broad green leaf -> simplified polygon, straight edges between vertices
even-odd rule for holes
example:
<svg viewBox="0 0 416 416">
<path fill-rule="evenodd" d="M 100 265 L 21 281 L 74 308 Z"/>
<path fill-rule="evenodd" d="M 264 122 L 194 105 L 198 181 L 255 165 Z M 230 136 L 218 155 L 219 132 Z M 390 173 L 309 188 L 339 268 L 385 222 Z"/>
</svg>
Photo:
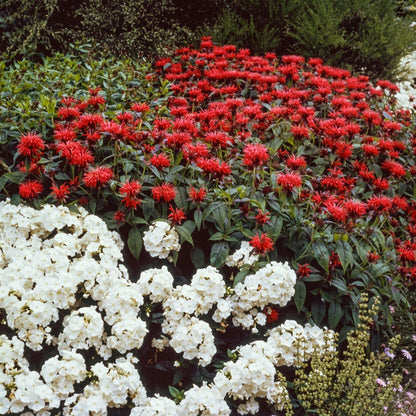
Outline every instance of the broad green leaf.
<svg viewBox="0 0 416 416">
<path fill-rule="evenodd" d="M 298 311 L 298 313 L 300 313 L 303 307 L 306 297 L 306 287 L 305 283 L 301 280 L 298 280 L 295 285 L 295 292 L 294 299 L 295 305 Z"/>
<path fill-rule="evenodd" d="M 188 206 L 188 202 L 187 200 L 188 196 L 185 188 L 181 187 L 180 187 L 176 189 L 178 191 L 174 199 L 177 206 L 184 209 L 184 211 L 186 211 Z"/>
<path fill-rule="evenodd" d="M 200 230 L 202 223 L 203 214 L 202 213 L 200 209 L 196 209 L 194 213 L 194 220 L 197 227 L 199 231 Z"/>
<path fill-rule="evenodd" d="M 330 329 L 335 329 L 344 314 L 341 304 L 337 302 L 333 302 L 329 304 L 328 317 L 328 322 Z"/>
<path fill-rule="evenodd" d="M 205 263 L 205 260 L 204 251 L 201 247 L 197 246 L 198 247 L 193 247 L 191 251 L 191 260 L 196 269 L 199 269 L 203 267 Z"/>
<path fill-rule="evenodd" d="M 353 255 L 351 247 L 349 243 L 342 239 L 341 239 L 336 242 L 335 249 L 335 251 L 338 255 L 343 269 L 345 273 L 346 268 L 347 270 L 348 265 L 353 263 Z"/>
<path fill-rule="evenodd" d="M 188 241 L 192 246 L 194 245 L 192 236 L 188 229 L 186 227 L 182 226 L 176 226 L 175 228 L 179 235 L 181 240 L 181 244 L 184 241 Z"/>
<path fill-rule="evenodd" d="M 134 227 L 129 231 L 127 243 L 130 251 L 135 258 L 138 259 L 140 255 L 142 248 L 142 238 L 139 230 L 135 227 Z"/>
<path fill-rule="evenodd" d="M 324 302 L 323 302 L 319 299 L 315 298 L 312 302 L 311 307 L 312 314 L 314 321 L 317 325 L 321 324 L 325 316 L 326 312 L 326 306 Z"/>
<path fill-rule="evenodd" d="M 144 224 L 148 225 L 148 223 L 144 218 L 133 216 L 135 217 L 132 217 L 129 221 L 133 224 Z"/>
<path fill-rule="evenodd" d="M 219 268 L 223 265 L 229 253 L 229 247 L 227 243 L 223 242 L 219 243 L 216 243 L 212 246 L 210 256 L 210 261 L 212 266 Z"/>
<path fill-rule="evenodd" d="M 328 272 L 329 268 L 329 255 L 328 250 L 325 244 L 321 241 L 314 241 L 312 244 L 312 248 L 315 258 L 320 266 L 327 272 Z"/>
<path fill-rule="evenodd" d="M 345 282 L 340 278 L 339 279 L 338 277 L 331 280 L 330 284 L 338 289 L 341 294 L 347 293 L 348 289 Z"/>
<path fill-rule="evenodd" d="M 14 183 L 21 183 L 26 176 L 27 175 L 26 172 L 18 171 L 14 171 L 16 172 L 10 172 L 5 174 L 1 176 L 1 179 L 5 178 L 6 180 L 11 182 Z"/>
<path fill-rule="evenodd" d="M 244 282 L 245 277 L 249 274 L 249 270 L 245 269 L 243 269 L 236 275 L 233 281 L 233 287 L 235 287 L 238 283 L 243 282 Z"/>
</svg>

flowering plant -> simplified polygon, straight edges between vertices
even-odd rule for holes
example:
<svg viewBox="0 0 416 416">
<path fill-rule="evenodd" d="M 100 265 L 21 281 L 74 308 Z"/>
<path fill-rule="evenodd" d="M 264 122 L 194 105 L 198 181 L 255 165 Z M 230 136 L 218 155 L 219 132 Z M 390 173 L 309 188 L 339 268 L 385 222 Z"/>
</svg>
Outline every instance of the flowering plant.
<svg viewBox="0 0 416 416">
<path fill-rule="evenodd" d="M 219 47 L 204 37 L 199 50 L 183 48 L 172 57 L 158 60 L 147 81 L 166 92 L 152 102 L 127 102 L 119 112 L 108 108 L 99 88 L 91 88 L 86 99 L 64 96 L 56 112 L 53 129 L 44 134 L 26 130 L 11 146 L 15 149 L 11 163 L 3 161 L 0 188 L 3 199 L 9 198 L 13 204 L 28 203 L 38 208 L 48 203 L 68 207 L 74 215 L 86 215 L 82 207 L 104 219 L 109 230 L 117 230 L 125 244 L 124 254 L 126 270 L 114 272 L 124 292 L 105 296 L 123 298 L 135 313 L 116 312 L 111 304 L 100 303 L 105 284 L 82 283 L 80 304 L 62 307 L 70 310 L 63 333 L 49 339 L 46 329 L 33 340 L 22 330 L 26 345 L 35 349 L 49 341 L 71 352 L 78 344 L 71 344 L 70 330 L 84 320 L 92 323 L 92 338 L 81 335 L 81 346 L 107 360 L 108 348 L 122 354 L 140 347 L 143 378 L 152 380 L 150 374 L 169 374 L 171 391 L 178 401 L 184 396 L 180 388 L 190 380 L 200 384 L 194 395 L 203 394 L 209 386 L 201 382 L 217 380 L 211 395 L 241 401 L 240 412 L 256 411 L 255 396 L 280 406 L 281 387 L 269 383 L 277 375 L 271 367 L 294 364 L 289 352 L 296 348 L 297 333 L 315 341 L 321 334 L 315 324 L 340 331 L 341 341 L 358 321 L 358 302 L 362 289 L 381 299 L 382 318 L 372 326 L 374 332 L 391 319 L 389 303 L 406 304 L 404 290 L 415 283 L 416 206 L 414 202 L 414 126 L 410 111 L 395 108 L 396 85 L 384 80 L 373 86 L 365 76 L 352 76 L 348 71 L 324 65 L 320 59 L 305 60 L 298 56 L 283 56 L 280 61 L 272 53 L 260 58 L 230 45 Z M 263 363 L 265 371 L 249 389 L 246 378 L 232 375 L 252 371 L 251 360 Z M 155 395 L 147 398 L 149 406 L 169 409 L 173 404 Z M 277 359 L 275 338 L 286 341 L 282 363 Z M 136 367 L 135 357 L 124 355 L 120 364 Z M 173 367 L 177 354 L 192 365 Z M 51 322 L 60 315 L 59 308 L 44 316 Z M 157 381 L 153 380 L 145 388 L 159 394 Z M 98 240 L 91 250 L 92 258 L 101 254 Z M 191 406 L 193 392 L 179 406 Z M 214 377 L 216 362 L 223 369 Z M 13 320 L 8 327 L 21 331 Z M 123 339 L 127 326 L 131 326 L 131 333 Z M 84 380 L 82 371 L 73 381 Z M 298 327 L 294 319 L 310 326 Z M 68 261 L 78 259 L 75 252 Z"/>
<path fill-rule="evenodd" d="M 65 207 L 44 206 L 40 211 L 21 205 L 16 207 L 7 201 L 0 203 L 0 229 L 4 237 L 1 247 L 0 310 L 4 311 L 3 334 L 0 338 L 0 413 L 50 414 L 58 409 L 64 414 L 89 415 L 105 415 L 108 408 L 130 407 L 132 415 L 154 414 L 187 415 L 230 415 L 231 411 L 227 401 L 232 400 L 238 403 L 238 414 L 257 414 L 259 407 L 258 399 L 267 400 L 274 409 L 290 409 L 286 382 L 276 367 L 291 366 L 297 360 L 306 361 L 333 333 L 308 324 L 303 327 L 291 319 L 249 342 L 227 351 L 228 345 L 221 334 L 227 329 L 227 318 L 231 315 L 234 328 L 241 327 L 255 334 L 266 324 L 267 316 L 262 312 L 267 303 L 284 305 L 290 300 L 296 279 L 295 272 L 286 264 L 273 262 L 236 285 L 234 290 L 227 286 L 222 275 L 212 266 L 197 271 L 189 284 L 173 286 L 174 279 L 167 267 L 147 269 L 141 273 L 137 282 L 132 282 L 125 267 L 120 263 L 122 243 L 117 233 L 108 231 L 104 222 L 81 208 L 79 214 L 72 213 Z M 180 403 L 159 395 L 169 389 Z M 166 373 L 164 379 L 149 373 L 149 369 Z M 182 392 L 168 384 L 179 384 L 188 390 Z M 200 377 L 204 380 L 201 386 L 194 384 Z M 176 354 L 176 372 L 172 358 Z"/>
</svg>

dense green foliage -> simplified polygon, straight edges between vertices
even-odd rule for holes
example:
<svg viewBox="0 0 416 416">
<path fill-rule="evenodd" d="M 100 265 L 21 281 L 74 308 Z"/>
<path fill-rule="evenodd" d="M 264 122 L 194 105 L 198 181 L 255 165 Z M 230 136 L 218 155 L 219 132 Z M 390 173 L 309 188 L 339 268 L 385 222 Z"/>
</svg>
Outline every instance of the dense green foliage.
<svg viewBox="0 0 416 416">
<path fill-rule="evenodd" d="M 391 0 L 349 0 L 345 1 L 323 0 L 284 0 L 277 2 L 270 0 L 245 0 L 231 2 L 229 6 L 219 17 L 215 25 L 211 28 L 213 39 L 221 43 L 231 43 L 241 47 L 247 47 L 256 53 L 275 52 L 279 55 L 293 53 L 309 57 L 319 57 L 325 60 L 328 64 L 352 69 L 356 72 L 365 73 L 373 78 L 383 78 L 394 79 L 400 76 L 397 70 L 400 59 L 414 48 L 415 32 L 409 28 L 410 22 L 402 12 L 403 18 L 396 17 L 399 11 Z"/>
<path fill-rule="evenodd" d="M 181 0 L 124 0 L 117 2 L 92 0 L 87 2 L 63 0 L 5 0 L 0 6 L 0 51 L 6 52 L 12 58 L 39 56 L 39 53 L 49 54 L 55 51 L 67 52 L 73 42 L 92 42 L 97 45 L 95 49 L 117 57 L 121 55 L 132 57 L 168 54 L 173 48 L 190 44 L 205 35 L 211 35 L 216 42 L 223 44 L 233 44 L 259 54 L 274 52 L 280 55 L 292 53 L 310 57 L 320 57 L 330 65 L 346 68 L 369 75 L 373 78 L 395 79 L 399 77 L 398 66 L 400 59 L 413 49 L 416 38 L 415 31 L 409 27 L 414 14 L 412 2 L 385 0 L 276 0 L 217 0 L 203 4 Z"/>
<path fill-rule="evenodd" d="M 60 53 L 44 59 L 39 64 L 26 59 L 18 61 L 7 67 L 5 62 L 0 62 L 0 154 L 6 159 L 12 157 L 9 146 L 11 142 L 18 139 L 23 132 L 35 130 L 47 137 L 52 134 L 54 123 L 54 114 L 60 100 L 63 96 L 72 96 L 76 98 L 84 96 L 89 88 L 102 87 L 102 95 L 106 98 L 110 111 L 116 112 L 126 103 L 143 100 L 157 100 L 156 95 L 159 92 L 149 87 L 145 76 L 150 72 L 151 65 L 143 60 L 116 59 L 100 57 L 95 54 L 92 58 L 90 45 L 84 45 L 65 55 Z M 168 95 L 168 90 L 162 91 L 164 95 Z"/>
<path fill-rule="evenodd" d="M 171 0 L 124 0 L 119 2 L 103 1 L 91 1 L 87 2 L 62 0 L 42 0 L 35 2 L 28 0 L 5 0 L 0 6 L 0 27 L 2 31 L 0 38 L 0 50 L 5 51 L 12 56 L 29 56 L 34 53 L 42 53 L 49 54 L 54 51 L 68 51 L 70 44 L 76 41 L 92 41 L 98 44 L 99 49 L 108 53 L 113 56 L 126 55 L 132 57 L 143 55 L 161 54 L 166 48 L 175 46 L 185 39 L 187 31 L 181 28 L 174 15 L 179 11 L 173 4 Z"/>
</svg>

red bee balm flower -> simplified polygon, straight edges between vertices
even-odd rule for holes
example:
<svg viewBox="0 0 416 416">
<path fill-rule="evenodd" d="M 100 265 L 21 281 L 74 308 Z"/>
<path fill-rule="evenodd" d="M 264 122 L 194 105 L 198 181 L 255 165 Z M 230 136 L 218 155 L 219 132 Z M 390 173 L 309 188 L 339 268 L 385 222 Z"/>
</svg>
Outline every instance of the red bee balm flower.
<svg viewBox="0 0 416 416">
<path fill-rule="evenodd" d="M 175 197 L 176 195 L 176 191 L 173 185 L 166 183 L 161 184 L 163 185 L 153 187 L 152 190 L 152 198 L 158 202 L 168 202 L 172 201 Z"/>
<path fill-rule="evenodd" d="M 254 249 L 256 253 L 260 254 L 264 254 L 272 250 L 274 245 L 274 244 L 272 240 L 266 233 L 263 233 L 259 236 L 258 234 L 251 239 L 249 243 Z"/>
<path fill-rule="evenodd" d="M 70 189 L 68 184 L 63 184 L 59 186 L 54 185 L 51 187 L 52 193 L 55 199 L 59 202 L 65 202 L 68 196 L 69 192 Z"/>
<path fill-rule="evenodd" d="M 299 187 L 302 185 L 302 179 L 300 174 L 296 172 L 289 172 L 284 174 L 280 174 L 277 179 L 278 184 L 282 187 L 284 191 L 289 192 L 293 190 L 294 188 Z"/>
<path fill-rule="evenodd" d="M 196 203 L 198 202 L 202 202 L 205 198 L 207 194 L 206 191 L 207 190 L 203 187 L 202 187 L 198 190 L 197 190 L 191 186 L 188 192 L 188 194 L 192 201 Z"/>
<path fill-rule="evenodd" d="M 112 177 L 113 175 L 112 169 L 107 167 L 101 166 L 95 168 L 91 168 L 88 172 L 84 174 L 83 179 L 86 186 L 90 188 L 96 188 L 104 186 Z"/>
<path fill-rule="evenodd" d="M 22 136 L 18 145 L 16 146 L 19 152 L 22 156 L 26 156 L 30 157 L 39 155 L 41 153 L 45 146 L 44 142 L 38 134 L 33 133 L 29 133 L 26 135 Z"/>
<path fill-rule="evenodd" d="M 262 165 L 267 162 L 269 157 L 268 150 L 264 145 L 260 144 L 249 144 L 243 149 L 244 157 L 243 164 L 249 168 L 254 168 Z"/>
<path fill-rule="evenodd" d="M 171 204 L 169 207 L 170 214 L 168 215 L 168 219 L 172 221 L 172 223 L 177 224 L 181 224 L 184 219 L 185 221 L 186 217 L 185 212 L 181 209 L 177 208 L 173 208 Z"/>
<path fill-rule="evenodd" d="M 19 185 L 19 193 L 22 198 L 28 199 L 32 199 L 38 196 L 43 190 L 43 186 L 40 182 L 33 180 L 29 180 Z"/>
<path fill-rule="evenodd" d="M 300 264 L 298 265 L 298 269 L 296 272 L 296 274 L 300 277 L 298 278 L 309 277 L 311 270 L 309 266 L 310 265 L 306 263 L 304 264 Z"/>
</svg>

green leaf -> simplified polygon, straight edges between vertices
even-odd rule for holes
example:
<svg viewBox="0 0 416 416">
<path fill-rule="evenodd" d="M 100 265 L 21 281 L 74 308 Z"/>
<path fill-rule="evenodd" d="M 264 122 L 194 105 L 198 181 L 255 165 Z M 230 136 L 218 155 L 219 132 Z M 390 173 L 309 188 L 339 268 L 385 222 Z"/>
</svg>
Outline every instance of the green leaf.
<svg viewBox="0 0 416 416">
<path fill-rule="evenodd" d="M 325 244 L 321 241 L 314 241 L 312 244 L 312 248 L 315 258 L 320 266 L 327 272 L 328 272 L 329 268 L 329 255 L 328 250 Z"/>
<path fill-rule="evenodd" d="M 143 202 L 141 206 L 142 208 L 143 215 L 146 221 L 148 221 L 155 210 L 155 208 L 154 201 L 151 199 L 145 199 L 147 200 L 143 200 Z"/>
<path fill-rule="evenodd" d="M 328 313 L 328 322 L 330 329 L 335 329 L 344 314 L 341 304 L 337 302 L 332 302 L 334 303 L 330 303 Z"/>
<path fill-rule="evenodd" d="M 247 269 L 242 269 L 235 277 L 233 283 L 233 287 L 234 287 L 239 283 L 240 283 L 244 282 L 245 278 L 249 273 L 249 270 Z"/>
<path fill-rule="evenodd" d="M 312 315 L 314 320 L 317 325 L 321 324 L 325 316 L 326 312 L 326 306 L 324 302 L 323 302 L 319 299 L 315 298 L 312 302 L 311 307 Z"/>
<path fill-rule="evenodd" d="M 353 256 L 352 249 L 349 243 L 342 239 L 341 239 L 336 242 L 335 248 L 335 252 L 338 254 L 344 273 L 349 264 L 353 263 Z"/>
<path fill-rule="evenodd" d="M 220 232 L 217 232 L 213 234 L 209 239 L 211 241 L 220 241 L 224 240 L 224 234 Z"/>
<path fill-rule="evenodd" d="M 348 290 L 348 289 L 345 282 L 341 279 L 342 278 L 337 277 L 332 280 L 331 280 L 330 284 L 338 289 L 341 294 L 345 294 Z"/>
<path fill-rule="evenodd" d="M 184 211 L 186 211 L 188 206 L 188 202 L 187 199 L 188 197 L 186 189 L 182 187 L 178 188 L 177 189 L 177 193 L 174 200 L 177 206 L 184 209 Z"/>
<path fill-rule="evenodd" d="M 198 229 L 199 230 L 200 230 L 202 222 L 203 215 L 200 209 L 196 209 L 194 213 L 194 220 L 196 225 Z"/>
<path fill-rule="evenodd" d="M 133 224 L 144 224 L 148 225 L 148 223 L 144 218 L 133 216 L 135 217 L 133 217 L 128 221 L 131 222 Z"/>
<path fill-rule="evenodd" d="M 273 240 L 276 240 L 279 236 L 281 232 L 283 224 L 283 220 L 281 216 L 272 216 L 270 219 L 270 224 L 265 225 L 264 229 L 270 236 Z"/>
<path fill-rule="evenodd" d="M 219 268 L 223 265 L 229 253 L 229 247 L 227 243 L 223 242 L 219 243 L 216 243 L 212 246 L 210 256 L 210 261 L 212 266 Z"/>
<path fill-rule="evenodd" d="M 140 255 L 142 248 L 142 238 L 139 230 L 135 227 L 134 227 L 129 231 L 127 243 L 130 251 L 135 258 L 138 259 Z"/>
<path fill-rule="evenodd" d="M 304 282 L 300 280 L 298 280 L 295 285 L 295 292 L 294 299 L 295 305 L 298 311 L 298 313 L 300 313 L 303 307 L 306 297 L 306 286 Z"/>
<path fill-rule="evenodd" d="M 27 175 L 26 172 L 18 171 L 14 171 L 16 172 L 10 172 L 3 175 L 2 175 L 1 179 L 4 180 L 3 178 L 4 178 L 8 181 L 14 183 L 21 183 L 26 176 Z"/>
<path fill-rule="evenodd" d="M 188 229 L 184 226 L 183 225 L 181 226 L 176 226 L 175 228 L 179 235 L 181 240 L 181 243 L 183 243 L 183 241 L 188 241 L 192 246 L 194 245 L 192 236 Z"/>
<path fill-rule="evenodd" d="M 225 225 L 227 218 L 227 211 L 226 206 L 224 203 L 220 202 L 214 202 L 209 205 L 208 209 L 204 211 L 204 219 L 208 218 L 211 215 L 221 230 L 225 231 Z"/>
<path fill-rule="evenodd" d="M 204 251 L 201 247 L 197 246 L 198 247 L 193 247 L 191 251 L 191 260 L 196 269 L 199 269 L 203 267 L 205 263 L 205 260 Z"/>
</svg>

